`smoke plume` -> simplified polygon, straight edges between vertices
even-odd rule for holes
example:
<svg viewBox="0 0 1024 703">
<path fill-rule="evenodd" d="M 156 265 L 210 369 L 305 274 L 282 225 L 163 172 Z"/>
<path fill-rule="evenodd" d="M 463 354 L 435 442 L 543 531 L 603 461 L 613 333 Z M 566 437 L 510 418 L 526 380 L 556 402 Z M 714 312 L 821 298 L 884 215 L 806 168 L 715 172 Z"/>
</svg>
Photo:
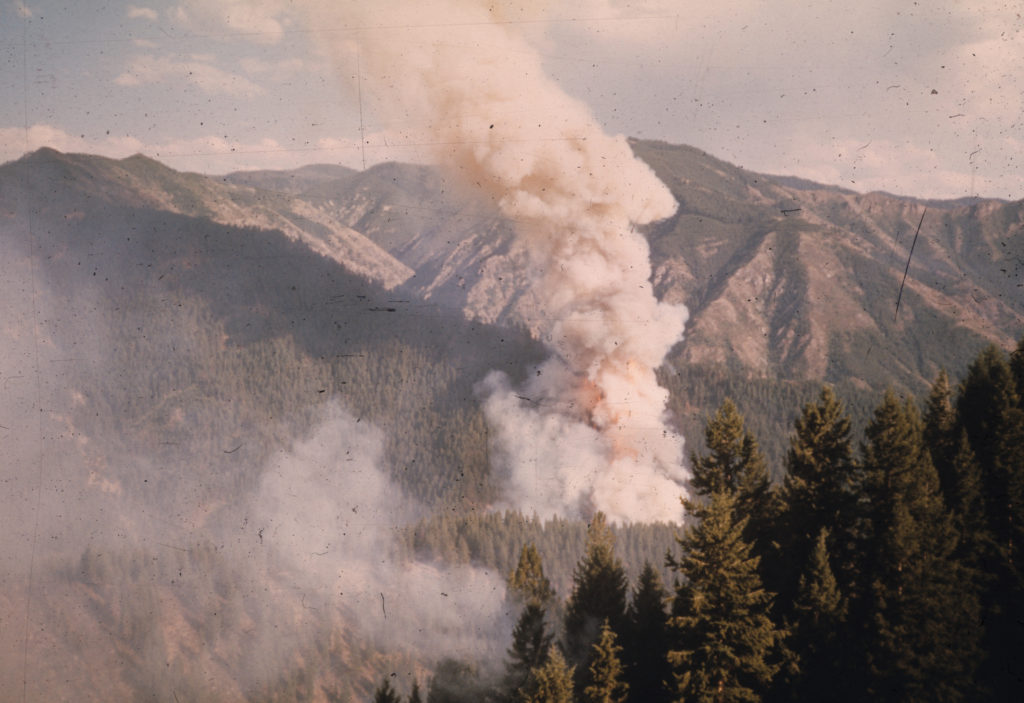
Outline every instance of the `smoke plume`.
<svg viewBox="0 0 1024 703">
<path fill-rule="evenodd" d="M 515 389 L 497 372 L 480 385 L 494 439 L 494 456 L 507 479 L 506 501 L 510 506 L 543 514 L 584 515 L 599 508 L 613 520 L 678 520 L 686 472 L 682 465 L 682 439 L 665 421 L 666 390 L 658 385 L 654 372 L 683 333 L 687 312 L 685 307 L 660 303 L 652 292 L 648 244 L 634 228 L 672 215 L 677 205 L 666 186 L 634 155 L 624 137 L 605 135 L 584 104 L 566 94 L 545 72 L 537 50 L 518 32 L 522 24 L 506 14 L 500 3 L 450 0 L 443 2 L 346 3 L 313 9 L 317 26 L 352 32 L 331 46 L 339 62 L 349 66 L 357 56 L 361 93 L 383 121 L 409 126 L 410 138 L 432 146 L 437 160 L 486 197 L 516 223 L 519 240 L 529 253 L 535 289 L 544 306 L 537 326 L 554 355 L 524 388 Z"/>
</svg>

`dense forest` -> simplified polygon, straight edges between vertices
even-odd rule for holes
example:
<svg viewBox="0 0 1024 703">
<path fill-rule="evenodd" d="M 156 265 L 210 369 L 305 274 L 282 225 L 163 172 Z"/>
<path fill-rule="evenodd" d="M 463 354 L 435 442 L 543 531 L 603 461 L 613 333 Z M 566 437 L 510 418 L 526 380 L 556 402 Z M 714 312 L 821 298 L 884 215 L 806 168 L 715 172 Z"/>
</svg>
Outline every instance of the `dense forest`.
<svg viewBox="0 0 1024 703">
<path fill-rule="evenodd" d="M 705 424 L 704 449 L 692 456 L 691 524 L 664 545 L 664 564 L 648 561 L 639 572 L 624 565 L 617 541 L 630 531 L 611 528 L 599 512 L 586 527 L 584 550 L 562 600 L 543 567 L 565 557 L 546 537 L 560 528 L 506 515 L 434 522 L 418 526 L 406 539 L 411 549 L 482 562 L 508 562 L 503 535 L 513 531 L 526 542 L 509 572 L 507 596 L 519 614 L 498 679 L 482 674 L 480 665 L 449 659 L 438 665 L 424 693 L 416 682 L 405 699 L 386 674 L 375 693 L 377 703 L 512 701 L 521 703 L 719 701 L 919 701 L 1022 700 L 1024 687 L 1017 660 L 1024 647 L 1024 534 L 1024 337 L 1010 355 L 992 345 L 978 355 L 956 388 L 942 370 L 923 401 L 886 390 L 858 438 L 843 400 L 828 385 L 798 412 L 789 441 L 783 480 L 774 482 L 756 437 L 730 399 Z M 636 559 L 636 533 L 626 550 Z"/>
</svg>

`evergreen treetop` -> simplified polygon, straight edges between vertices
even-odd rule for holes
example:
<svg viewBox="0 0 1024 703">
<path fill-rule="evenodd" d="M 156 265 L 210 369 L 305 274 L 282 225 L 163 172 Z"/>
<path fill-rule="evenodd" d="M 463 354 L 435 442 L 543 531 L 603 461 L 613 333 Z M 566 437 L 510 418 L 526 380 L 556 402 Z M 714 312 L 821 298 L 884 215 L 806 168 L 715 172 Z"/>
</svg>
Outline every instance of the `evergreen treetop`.
<svg viewBox="0 0 1024 703">
<path fill-rule="evenodd" d="M 555 597 L 555 593 L 550 582 L 545 576 L 540 555 L 535 544 L 531 542 L 522 548 L 516 569 L 508 578 L 508 592 L 524 603 L 534 602 L 544 606 Z"/>
<path fill-rule="evenodd" d="M 544 665 L 533 671 L 534 688 L 525 699 L 525 703 L 574 703 L 573 686 L 574 667 L 568 666 L 558 647 L 551 647 Z"/>
<path fill-rule="evenodd" d="M 401 703 L 401 698 L 397 692 L 391 687 L 389 677 L 385 676 L 375 692 L 374 697 L 374 703 Z"/>
<path fill-rule="evenodd" d="M 423 703 L 423 701 L 419 686 L 418 681 L 414 679 L 408 700 L 408 703 Z"/>
<path fill-rule="evenodd" d="M 626 610 L 627 580 L 623 566 L 614 553 L 614 537 L 603 513 L 597 512 L 588 527 L 586 552 L 574 571 L 573 588 L 566 610 L 565 625 L 566 654 L 571 662 L 580 663 L 586 661 L 590 647 L 597 638 L 601 624 L 606 618 L 616 632 L 622 631 Z"/>
<path fill-rule="evenodd" d="M 736 496 L 724 491 L 714 491 L 707 504 L 696 510 L 700 522 L 679 539 L 682 556 L 671 562 L 684 579 L 677 589 L 671 622 L 677 637 L 675 648 L 668 655 L 674 668 L 679 700 L 731 702 L 761 700 L 778 668 L 773 659 L 782 634 L 767 617 L 772 597 L 764 590 L 758 571 L 758 558 L 751 555 L 751 545 L 742 537 L 746 520 L 736 518 Z"/>
<path fill-rule="evenodd" d="M 974 585 L 955 556 L 957 536 L 939 490 L 939 482 L 928 451 L 923 446 L 923 427 L 915 405 L 909 400 L 901 403 L 890 389 L 886 393 L 865 433 L 866 443 L 864 447 L 865 487 L 869 513 L 865 559 L 864 601 L 859 612 L 866 630 L 865 650 L 871 685 L 867 695 L 910 701 L 962 700 L 965 692 L 971 688 L 978 659 L 979 615 Z"/>
<path fill-rule="evenodd" d="M 594 644 L 582 697 L 583 703 L 625 703 L 629 686 L 625 683 L 623 667 L 620 657 L 622 647 L 618 646 L 615 632 L 610 627 L 606 619 L 602 624 L 598 641 Z"/>
<path fill-rule="evenodd" d="M 662 703 L 669 701 L 667 683 L 671 678 L 671 668 L 667 660 L 668 647 L 668 614 L 666 610 L 668 594 L 663 584 L 660 572 L 648 562 L 641 573 L 631 602 L 628 608 L 626 628 L 623 633 L 623 662 L 625 666 L 625 679 L 629 685 L 629 699 L 638 703 Z"/>
</svg>

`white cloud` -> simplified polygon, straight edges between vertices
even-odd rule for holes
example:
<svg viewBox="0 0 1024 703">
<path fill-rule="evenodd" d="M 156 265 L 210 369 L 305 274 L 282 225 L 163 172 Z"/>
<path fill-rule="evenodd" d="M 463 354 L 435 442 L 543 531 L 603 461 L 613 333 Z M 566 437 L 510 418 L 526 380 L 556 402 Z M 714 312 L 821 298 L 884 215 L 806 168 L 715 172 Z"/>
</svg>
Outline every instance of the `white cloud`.
<svg viewBox="0 0 1024 703">
<path fill-rule="evenodd" d="M 140 7 L 129 5 L 126 10 L 127 17 L 131 19 L 146 19 L 152 21 L 156 21 L 158 18 L 158 13 L 151 8 L 145 7 Z"/>
<path fill-rule="evenodd" d="M 280 61 L 268 61 L 255 57 L 247 57 L 240 60 L 240 65 L 249 75 L 264 77 L 273 81 L 283 81 L 295 75 L 309 70 L 306 62 L 299 58 L 291 58 Z"/>
<path fill-rule="evenodd" d="M 145 55 L 137 57 L 130 62 L 128 69 L 115 78 L 115 84 L 122 86 L 133 86 L 171 81 L 183 81 L 194 85 L 204 92 L 213 95 L 225 95 L 239 97 L 251 97 L 264 93 L 261 87 L 244 77 L 220 69 L 202 60 L 181 61 L 164 56 Z M 209 57 L 198 57 L 204 59 Z"/>
<path fill-rule="evenodd" d="M 291 169 L 310 163 L 334 163 L 358 169 L 362 167 L 364 154 L 367 167 L 385 161 L 426 163 L 435 150 L 406 135 L 395 132 L 379 132 L 366 135 L 367 144 L 364 149 L 358 138 L 321 138 L 314 141 L 281 141 L 269 138 L 246 140 L 235 140 L 213 135 L 157 141 L 144 141 L 134 136 L 109 136 L 74 135 L 53 125 L 37 124 L 26 130 L 16 127 L 0 129 L 0 163 L 16 159 L 28 152 L 46 146 L 65 152 L 91 153 L 113 158 L 123 158 L 140 152 L 179 170 L 211 174 L 260 169 Z"/>
<path fill-rule="evenodd" d="M 173 16 L 190 28 L 197 31 L 208 31 L 211 26 L 219 27 L 256 43 L 273 44 L 280 40 L 287 24 L 288 4 L 279 0 L 222 0 L 213 4 L 207 0 L 185 0 L 173 10 Z M 279 19 L 283 14 L 286 19 Z"/>
<path fill-rule="evenodd" d="M 95 153 L 118 158 L 131 155 L 143 149 L 143 143 L 135 137 L 106 135 L 96 138 L 79 135 L 73 135 L 62 129 L 46 124 L 35 124 L 26 129 L 18 127 L 0 128 L 0 163 L 15 159 L 26 153 L 45 146 L 65 152 Z"/>
</svg>

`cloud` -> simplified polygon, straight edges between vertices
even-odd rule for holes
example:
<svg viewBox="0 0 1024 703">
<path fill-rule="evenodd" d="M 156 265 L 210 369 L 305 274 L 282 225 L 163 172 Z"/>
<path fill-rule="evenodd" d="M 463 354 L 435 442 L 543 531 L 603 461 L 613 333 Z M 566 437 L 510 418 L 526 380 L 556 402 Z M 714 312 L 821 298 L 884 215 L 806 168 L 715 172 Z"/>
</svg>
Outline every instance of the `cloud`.
<svg viewBox="0 0 1024 703">
<path fill-rule="evenodd" d="M 164 56 L 145 55 L 136 57 L 130 62 L 127 70 L 116 77 L 114 82 L 121 86 L 134 86 L 172 81 L 184 81 L 194 85 L 207 94 L 240 97 L 252 97 L 264 93 L 263 88 L 242 76 L 225 71 L 206 62 L 210 57 L 206 56 L 193 57 L 193 60 L 183 61 Z"/>
<path fill-rule="evenodd" d="M 199 31 L 209 31 L 211 26 L 221 28 L 256 43 L 267 44 L 274 44 L 280 41 L 288 21 L 287 4 L 278 0 L 222 0 L 213 4 L 207 0 L 186 0 L 171 11 L 176 19 L 192 29 Z"/>
<path fill-rule="evenodd" d="M 131 19 L 146 19 L 152 21 L 156 21 L 158 18 L 158 13 L 153 9 L 146 7 L 140 7 L 129 5 L 126 10 L 126 16 Z"/>
<path fill-rule="evenodd" d="M 25 153 L 45 146 L 66 152 L 78 152 L 97 153 L 117 157 L 128 156 L 143 149 L 143 143 L 134 137 L 126 136 L 117 137 L 106 135 L 100 138 L 88 138 L 84 135 L 73 135 L 57 127 L 46 124 L 35 124 L 26 129 L 20 127 L 0 128 L 0 160 L 4 162 L 18 158 Z"/>
<path fill-rule="evenodd" d="M 389 160 L 409 163 L 428 163 L 434 152 L 434 147 L 422 143 L 407 132 L 386 131 L 367 133 L 365 149 L 358 138 L 325 137 L 314 140 L 279 141 L 271 138 L 239 140 L 212 135 L 157 141 L 145 141 L 132 135 L 121 136 L 74 134 L 50 124 L 34 124 L 27 130 L 20 127 L 0 128 L 0 163 L 16 159 L 28 152 L 46 146 L 65 152 L 90 153 L 120 159 L 140 152 L 163 162 L 176 169 L 211 174 L 217 174 L 243 170 L 272 169 L 286 170 L 310 163 L 334 163 L 357 169 L 362 167 L 364 154 L 366 167 Z"/>
<path fill-rule="evenodd" d="M 280 61 L 269 61 L 255 57 L 247 57 L 240 60 L 239 64 L 249 75 L 261 77 L 277 82 L 286 80 L 298 74 L 309 70 L 307 62 L 299 58 L 291 58 Z"/>
</svg>

